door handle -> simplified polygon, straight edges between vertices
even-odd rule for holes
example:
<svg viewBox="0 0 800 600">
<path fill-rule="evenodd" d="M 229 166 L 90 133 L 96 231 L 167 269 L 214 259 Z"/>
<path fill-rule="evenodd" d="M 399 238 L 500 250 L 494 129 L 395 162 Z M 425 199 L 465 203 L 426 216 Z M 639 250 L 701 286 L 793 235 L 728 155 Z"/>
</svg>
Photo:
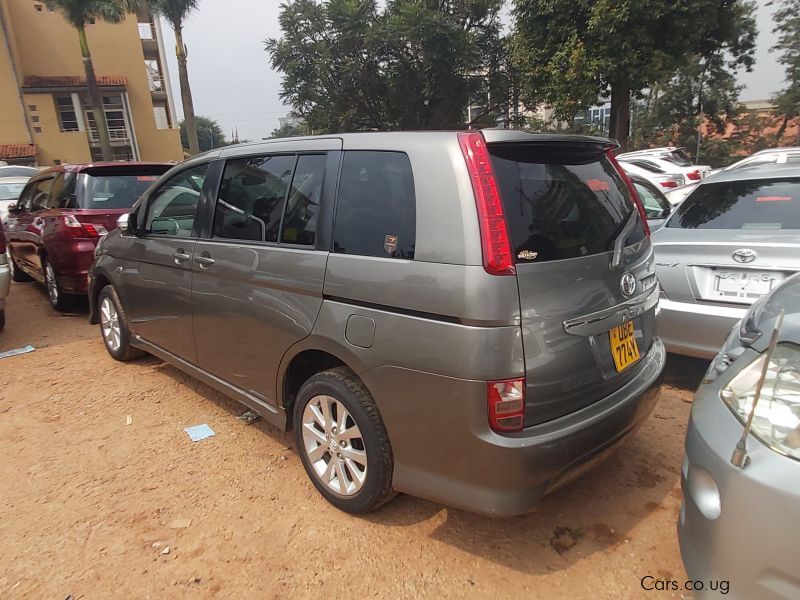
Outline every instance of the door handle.
<svg viewBox="0 0 800 600">
<path fill-rule="evenodd" d="M 208 256 L 201 256 L 195 256 L 195 261 L 199 264 L 200 268 L 204 269 L 214 264 L 215 260 Z"/>
<path fill-rule="evenodd" d="M 180 264 L 186 261 L 191 259 L 191 255 L 184 252 L 183 249 L 179 249 L 173 253 L 173 256 L 175 264 Z"/>
</svg>

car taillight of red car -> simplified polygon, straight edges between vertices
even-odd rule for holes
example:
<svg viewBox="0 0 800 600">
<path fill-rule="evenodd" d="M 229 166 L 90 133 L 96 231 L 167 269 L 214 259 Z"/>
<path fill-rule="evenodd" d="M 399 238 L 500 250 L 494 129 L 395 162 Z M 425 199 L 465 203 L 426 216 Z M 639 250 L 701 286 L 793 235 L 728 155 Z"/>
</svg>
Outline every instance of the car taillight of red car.
<svg viewBox="0 0 800 600">
<path fill-rule="evenodd" d="M 109 233 L 104 226 L 98 224 L 82 222 L 77 219 L 74 215 L 63 215 L 64 233 L 70 237 L 81 238 L 97 239 Z"/>
</svg>

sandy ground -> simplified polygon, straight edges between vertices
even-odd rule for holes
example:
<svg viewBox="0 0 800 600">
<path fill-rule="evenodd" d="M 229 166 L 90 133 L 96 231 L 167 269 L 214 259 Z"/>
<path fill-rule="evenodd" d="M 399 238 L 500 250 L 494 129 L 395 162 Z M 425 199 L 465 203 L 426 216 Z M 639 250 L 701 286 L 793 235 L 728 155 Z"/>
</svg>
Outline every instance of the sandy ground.
<svg viewBox="0 0 800 600">
<path fill-rule="evenodd" d="M 131 598 L 436 597 L 607 598 L 680 597 L 680 592 L 644 592 L 639 583 L 644 576 L 684 580 L 675 531 L 680 499 L 679 478 L 683 440 L 693 390 L 705 369 L 703 363 L 672 357 L 660 403 L 646 425 L 604 465 L 546 499 L 537 512 L 510 520 L 488 519 L 402 495 L 376 513 L 359 519 L 340 512 L 321 499 L 304 473 L 291 437 L 262 422 L 247 426 L 234 417 L 245 409 L 152 357 L 122 365 L 107 356 L 96 328 L 87 324 L 85 307 L 74 316 L 60 316 L 48 307 L 43 289 L 36 284 L 14 284 L 7 311 L 8 326 L 0 335 L 0 352 L 33 343 L 36 352 L 0 360 L 0 598 Z M 208 422 L 217 436 L 192 444 L 182 428 Z"/>
</svg>

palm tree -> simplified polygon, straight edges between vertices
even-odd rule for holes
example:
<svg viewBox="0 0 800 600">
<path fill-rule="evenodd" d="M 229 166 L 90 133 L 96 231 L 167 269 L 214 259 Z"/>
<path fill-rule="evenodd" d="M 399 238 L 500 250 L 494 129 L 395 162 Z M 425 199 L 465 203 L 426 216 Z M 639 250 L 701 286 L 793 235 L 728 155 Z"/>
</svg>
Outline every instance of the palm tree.
<svg viewBox="0 0 800 600">
<path fill-rule="evenodd" d="M 85 29 L 87 25 L 99 20 L 111 23 L 118 23 L 123 21 L 132 4 L 126 0 L 45 0 L 47 7 L 52 10 L 59 10 L 70 24 L 77 29 L 88 89 L 90 106 L 92 110 L 98 134 L 103 160 L 110 161 L 114 159 L 113 150 L 111 146 L 106 118 L 101 95 L 94 69 Z"/>
<path fill-rule="evenodd" d="M 152 11 L 165 17 L 174 31 L 176 43 L 176 55 L 178 66 L 181 95 L 189 149 L 189 153 L 193 155 L 199 152 L 198 134 L 187 68 L 187 50 L 182 36 L 183 23 L 187 16 L 198 7 L 198 0 L 147 0 L 147 3 Z"/>
</svg>

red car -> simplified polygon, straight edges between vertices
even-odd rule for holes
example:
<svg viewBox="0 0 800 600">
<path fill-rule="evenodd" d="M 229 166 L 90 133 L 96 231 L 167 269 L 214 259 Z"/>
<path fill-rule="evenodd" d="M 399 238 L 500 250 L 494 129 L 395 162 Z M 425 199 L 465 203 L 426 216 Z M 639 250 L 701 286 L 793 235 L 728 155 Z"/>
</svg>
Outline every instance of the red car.
<svg viewBox="0 0 800 600">
<path fill-rule="evenodd" d="M 96 163 L 84 165 L 62 165 L 40 172 L 28 181 L 16 205 L 11 205 L 5 226 L 9 257 L 15 281 L 28 281 L 34 279 L 46 285 L 50 302 L 56 310 L 65 310 L 71 306 L 76 296 L 86 294 L 87 276 L 98 240 L 116 227 L 117 218 L 126 212 L 145 190 L 173 165 L 168 163 Z"/>
</svg>

